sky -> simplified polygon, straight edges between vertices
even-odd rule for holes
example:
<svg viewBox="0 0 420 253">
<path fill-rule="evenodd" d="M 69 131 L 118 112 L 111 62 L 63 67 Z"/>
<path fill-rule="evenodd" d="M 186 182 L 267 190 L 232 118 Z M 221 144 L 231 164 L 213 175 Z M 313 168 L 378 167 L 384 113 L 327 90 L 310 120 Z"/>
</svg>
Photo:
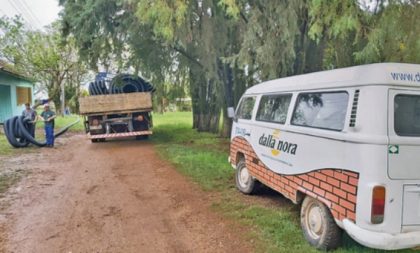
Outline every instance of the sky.
<svg viewBox="0 0 420 253">
<path fill-rule="evenodd" d="M 28 24 L 28 27 L 32 29 L 41 29 L 45 26 L 50 24 L 58 18 L 58 14 L 60 11 L 61 7 L 58 6 L 58 0 L 0 0 L 0 16 L 5 16 L 12 17 L 18 14 L 22 16 L 24 21 Z"/>
</svg>

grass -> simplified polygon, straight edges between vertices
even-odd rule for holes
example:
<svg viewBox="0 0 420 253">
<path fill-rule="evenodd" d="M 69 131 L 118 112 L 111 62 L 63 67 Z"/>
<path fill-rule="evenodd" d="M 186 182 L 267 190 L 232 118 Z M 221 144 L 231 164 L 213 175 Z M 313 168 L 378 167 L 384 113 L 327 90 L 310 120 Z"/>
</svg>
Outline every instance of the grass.
<svg viewBox="0 0 420 253">
<path fill-rule="evenodd" d="M 206 191 L 219 193 L 221 197 L 212 204 L 213 209 L 251 229 L 247 237 L 256 242 L 256 248 L 258 252 L 318 252 L 305 241 L 299 223 L 299 207 L 280 197 L 282 204 L 274 205 L 269 205 L 263 201 L 258 201 L 258 197 L 245 197 L 234 189 L 234 171 L 228 163 L 228 140 L 209 133 L 199 133 L 192 129 L 191 113 L 179 113 L 154 114 L 154 121 L 155 125 L 153 139 L 162 158 L 169 160 L 182 173 L 196 182 Z M 383 252 L 361 246 L 344 234 L 343 239 L 343 246 L 335 251 L 340 253 L 373 252 Z M 413 252 L 412 249 L 398 252 Z"/>
<path fill-rule="evenodd" d="M 14 149 L 11 147 L 7 140 L 5 135 L 1 133 L 0 134 L 0 156 L 9 155 L 13 154 Z"/>
<path fill-rule="evenodd" d="M 78 115 L 72 115 L 60 116 L 59 114 L 55 120 L 55 130 L 56 132 L 65 127 L 79 120 L 80 121 L 69 129 L 69 132 L 80 132 L 84 131 L 83 121 L 83 117 L 82 117 Z M 43 129 L 44 125 L 41 121 L 37 123 L 37 128 L 39 129 Z"/>
<path fill-rule="evenodd" d="M 192 129 L 191 114 L 183 112 L 181 113 L 167 113 L 163 115 L 154 115 L 154 130 L 153 141 L 156 142 L 162 158 L 167 159 L 173 163 L 178 169 L 183 174 L 190 177 L 201 185 L 204 190 L 220 190 L 227 187 L 233 178 L 233 172 L 229 167 L 223 148 L 226 149 L 228 141 L 225 139 L 218 138 L 214 135 L 209 133 L 199 133 Z"/>
</svg>

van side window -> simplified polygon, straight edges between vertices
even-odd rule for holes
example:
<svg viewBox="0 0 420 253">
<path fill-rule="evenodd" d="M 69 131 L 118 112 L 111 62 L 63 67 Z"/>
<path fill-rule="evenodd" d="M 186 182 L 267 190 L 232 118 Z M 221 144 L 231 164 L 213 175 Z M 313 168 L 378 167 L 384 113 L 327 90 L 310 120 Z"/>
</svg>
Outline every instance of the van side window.
<svg viewBox="0 0 420 253">
<path fill-rule="evenodd" d="M 400 94 L 395 96 L 394 103 L 394 128 L 396 133 L 400 136 L 420 136 L 420 95 L 404 95 Z"/>
<path fill-rule="evenodd" d="M 236 116 L 240 119 L 250 119 L 252 118 L 252 114 L 255 102 L 255 97 L 246 97 L 242 99 L 240 104 L 238 108 L 237 114 Z"/>
<path fill-rule="evenodd" d="M 285 94 L 281 95 L 266 95 L 261 98 L 256 118 L 257 121 L 262 121 L 278 123 L 283 124 L 286 122 L 287 114 L 292 95 L 290 94 Z"/>
<path fill-rule="evenodd" d="M 348 103 L 348 93 L 343 91 L 344 92 L 328 92 L 306 93 L 299 94 L 296 104 L 291 123 L 295 125 L 334 130 L 341 131 L 344 127 Z"/>
</svg>

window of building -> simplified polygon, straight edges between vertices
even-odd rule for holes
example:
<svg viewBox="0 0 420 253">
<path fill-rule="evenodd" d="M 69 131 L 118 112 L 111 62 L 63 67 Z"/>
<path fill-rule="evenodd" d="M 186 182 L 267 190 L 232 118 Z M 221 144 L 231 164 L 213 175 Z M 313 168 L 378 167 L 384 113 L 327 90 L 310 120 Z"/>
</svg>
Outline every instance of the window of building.
<svg viewBox="0 0 420 253">
<path fill-rule="evenodd" d="M 17 105 L 22 105 L 26 103 L 31 103 L 32 101 L 32 92 L 31 88 L 25 87 L 16 87 Z"/>
</svg>

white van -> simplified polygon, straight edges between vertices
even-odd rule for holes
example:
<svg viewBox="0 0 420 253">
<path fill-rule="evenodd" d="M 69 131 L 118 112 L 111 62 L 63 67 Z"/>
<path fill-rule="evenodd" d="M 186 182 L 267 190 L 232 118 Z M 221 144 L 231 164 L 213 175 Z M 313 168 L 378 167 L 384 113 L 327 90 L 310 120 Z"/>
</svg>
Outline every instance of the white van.
<svg viewBox="0 0 420 253">
<path fill-rule="evenodd" d="M 289 77 L 265 82 L 248 89 L 243 96 L 235 113 L 231 139 L 230 162 L 236 170 L 236 186 L 244 194 L 253 194 L 261 183 L 279 192 L 295 203 L 301 204 L 301 226 L 308 242 L 319 249 L 333 249 L 339 245 L 343 229 L 360 244 L 374 248 L 391 250 L 420 246 L 420 65 L 391 63 L 380 63 L 353 67 Z"/>
</svg>

